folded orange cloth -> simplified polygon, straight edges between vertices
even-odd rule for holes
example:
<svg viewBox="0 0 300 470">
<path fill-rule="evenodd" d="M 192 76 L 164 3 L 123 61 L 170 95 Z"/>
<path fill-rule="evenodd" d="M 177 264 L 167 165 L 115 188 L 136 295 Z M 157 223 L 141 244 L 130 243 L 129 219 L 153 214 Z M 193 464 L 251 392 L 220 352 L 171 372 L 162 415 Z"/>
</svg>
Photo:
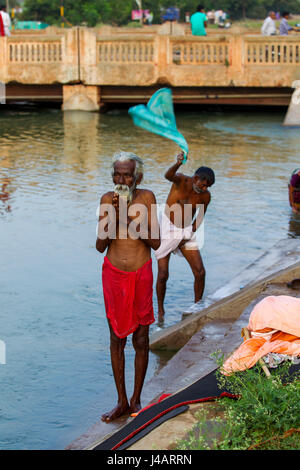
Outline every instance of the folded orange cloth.
<svg viewBox="0 0 300 470">
<path fill-rule="evenodd" d="M 248 328 L 252 333 L 253 337 L 244 341 L 240 346 L 225 362 L 221 372 L 227 375 L 236 371 L 245 370 L 254 366 L 257 361 L 269 353 L 277 353 L 292 356 L 300 356 L 300 299 L 294 297 L 284 296 L 269 296 L 264 299 L 255 306 L 250 315 Z"/>
<path fill-rule="evenodd" d="M 249 318 L 248 329 L 252 331 L 258 331 L 267 328 L 279 330 L 300 337 L 300 298 L 290 297 L 292 296 L 279 295 L 281 296 L 268 296 L 258 303 L 253 309 Z"/>
</svg>

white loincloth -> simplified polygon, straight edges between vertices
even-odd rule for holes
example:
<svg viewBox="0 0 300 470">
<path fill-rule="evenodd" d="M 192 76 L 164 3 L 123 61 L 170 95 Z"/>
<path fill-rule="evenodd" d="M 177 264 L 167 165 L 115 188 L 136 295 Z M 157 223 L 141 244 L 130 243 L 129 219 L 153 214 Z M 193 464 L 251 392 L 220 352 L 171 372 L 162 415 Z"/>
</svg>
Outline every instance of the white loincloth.
<svg viewBox="0 0 300 470">
<path fill-rule="evenodd" d="M 196 233 L 192 229 L 192 223 L 188 226 L 184 228 L 180 228 L 174 225 L 167 216 L 163 210 L 159 215 L 160 232 L 161 240 L 161 245 L 155 252 L 156 259 L 158 260 L 165 257 L 172 252 L 179 255 L 179 256 L 183 256 L 178 246 L 182 242 L 185 238 L 187 241 L 184 245 L 185 248 L 192 250 L 198 250 L 198 243 L 196 237 Z"/>
</svg>

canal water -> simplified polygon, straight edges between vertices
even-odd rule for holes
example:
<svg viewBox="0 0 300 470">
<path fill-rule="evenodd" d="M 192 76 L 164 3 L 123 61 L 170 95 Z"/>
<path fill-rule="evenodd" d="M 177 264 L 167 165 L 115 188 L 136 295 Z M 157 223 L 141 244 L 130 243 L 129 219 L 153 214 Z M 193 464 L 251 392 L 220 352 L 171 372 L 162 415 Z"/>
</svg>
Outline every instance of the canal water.
<svg viewBox="0 0 300 470">
<path fill-rule="evenodd" d="M 22 107 L 12 110 L 2 109 L 0 113 L 0 239 L 1 243 L 0 282 L 0 345 L 6 345 L 6 364 L 0 364 L 1 397 L 0 412 L 0 449 L 62 449 L 99 419 L 99 415 L 115 406 L 116 397 L 110 363 L 109 340 L 101 286 L 101 266 L 104 257 L 95 250 L 96 209 L 102 193 L 112 188 L 110 169 L 112 155 L 119 149 L 134 151 L 146 161 L 143 187 L 153 189 L 160 204 L 165 201 L 170 185 L 163 177 L 165 171 L 173 162 L 178 149 L 173 143 L 134 127 L 126 110 L 113 110 L 105 114 L 38 110 Z M 202 254 L 207 272 L 206 294 L 211 293 L 253 261 L 282 238 L 300 236 L 300 219 L 292 215 L 288 202 L 287 183 L 292 171 L 299 166 L 300 130 L 282 128 L 284 111 L 187 112 L 178 110 L 176 122 L 190 145 L 190 160 L 183 169 L 188 175 L 204 164 L 215 169 L 216 183 L 211 189 L 212 199 L 206 215 Z M 166 303 L 166 326 L 176 323 L 185 309 L 193 303 L 193 278 L 184 258 L 172 256 Z M 132 392 L 133 372 L 133 349 L 129 340 L 126 349 L 128 392 Z M 146 382 L 156 371 L 161 361 L 152 352 Z"/>
</svg>

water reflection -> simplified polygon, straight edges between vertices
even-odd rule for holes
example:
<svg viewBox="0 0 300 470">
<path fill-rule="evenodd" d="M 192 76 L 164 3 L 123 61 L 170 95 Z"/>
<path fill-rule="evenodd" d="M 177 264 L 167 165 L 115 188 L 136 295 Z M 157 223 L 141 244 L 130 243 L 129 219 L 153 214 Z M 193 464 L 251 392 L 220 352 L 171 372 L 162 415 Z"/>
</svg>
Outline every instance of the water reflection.
<svg viewBox="0 0 300 470">
<path fill-rule="evenodd" d="M 231 147 L 231 154 L 228 160 L 228 167 L 225 175 L 229 178 L 238 178 L 243 177 L 246 173 L 248 169 L 249 162 L 248 161 L 248 157 L 249 155 L 247 150 L 247 146 L 243 146 L 242 142 L 238 143 L 234 143 Z"/>
<path fill-rule="evenodd" d="M 63 152 L 64 157 L 63 162 L 67 165 L 66 170 L 71 169 L 74 171 L 81 173 L 92 173 L 97 170 L 99 163 L 97 156 L 102 153 L 101 145 L 96 145 L 98 132 L 100 115 L 98 113 L 74 111 L 64 112 L 63 119 L 63 126 L 64 132 L 63 143 L 64 147 Z"/>
<path fill-rule="evenodd" d="M 0 216 L 3 211 L 5 212 L 11 212 L 11 206 L 9 202 L 10 198 L 10 194 L 9 187 L 11 180 L 12 179 L 6 178 L 8 179 L 4 179 L 2 183 L 2 188 L 0 194 L 0 200 L 2 204 L 0 207 Z"/>
</svg>

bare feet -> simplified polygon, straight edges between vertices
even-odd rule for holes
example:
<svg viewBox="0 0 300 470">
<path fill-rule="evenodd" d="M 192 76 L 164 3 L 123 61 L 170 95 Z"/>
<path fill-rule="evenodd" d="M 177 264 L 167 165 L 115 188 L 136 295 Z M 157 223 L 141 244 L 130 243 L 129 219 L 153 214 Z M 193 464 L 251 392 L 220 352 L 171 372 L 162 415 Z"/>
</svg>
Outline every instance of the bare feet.
<svg viewBox="0 0 300 470">
<path fill-rule="evenodd" d="M 165 313 L 164 311 L 158 311 L 158 324 L 162 324 L 164 323 L 164 319 Z"/>
<path fill-rule="evenodd" d="M 130 412 L 133 413 L 138 413 L 141 409 L 141 405 L 140 401 L 136 401 L 132 399 L 131 398 L 130 405 Z"/>
<path fill-rule="evenodd" d="M 127 403 L 123 404 L 118 404 L 114 409 L 109 412 L 103 414 L 101 418 L 103 420 L 101 421 L 110 422 L 126 414 L 129 414 L 131 409 L 129 408 L 129 404 Z"/>
</svg>

